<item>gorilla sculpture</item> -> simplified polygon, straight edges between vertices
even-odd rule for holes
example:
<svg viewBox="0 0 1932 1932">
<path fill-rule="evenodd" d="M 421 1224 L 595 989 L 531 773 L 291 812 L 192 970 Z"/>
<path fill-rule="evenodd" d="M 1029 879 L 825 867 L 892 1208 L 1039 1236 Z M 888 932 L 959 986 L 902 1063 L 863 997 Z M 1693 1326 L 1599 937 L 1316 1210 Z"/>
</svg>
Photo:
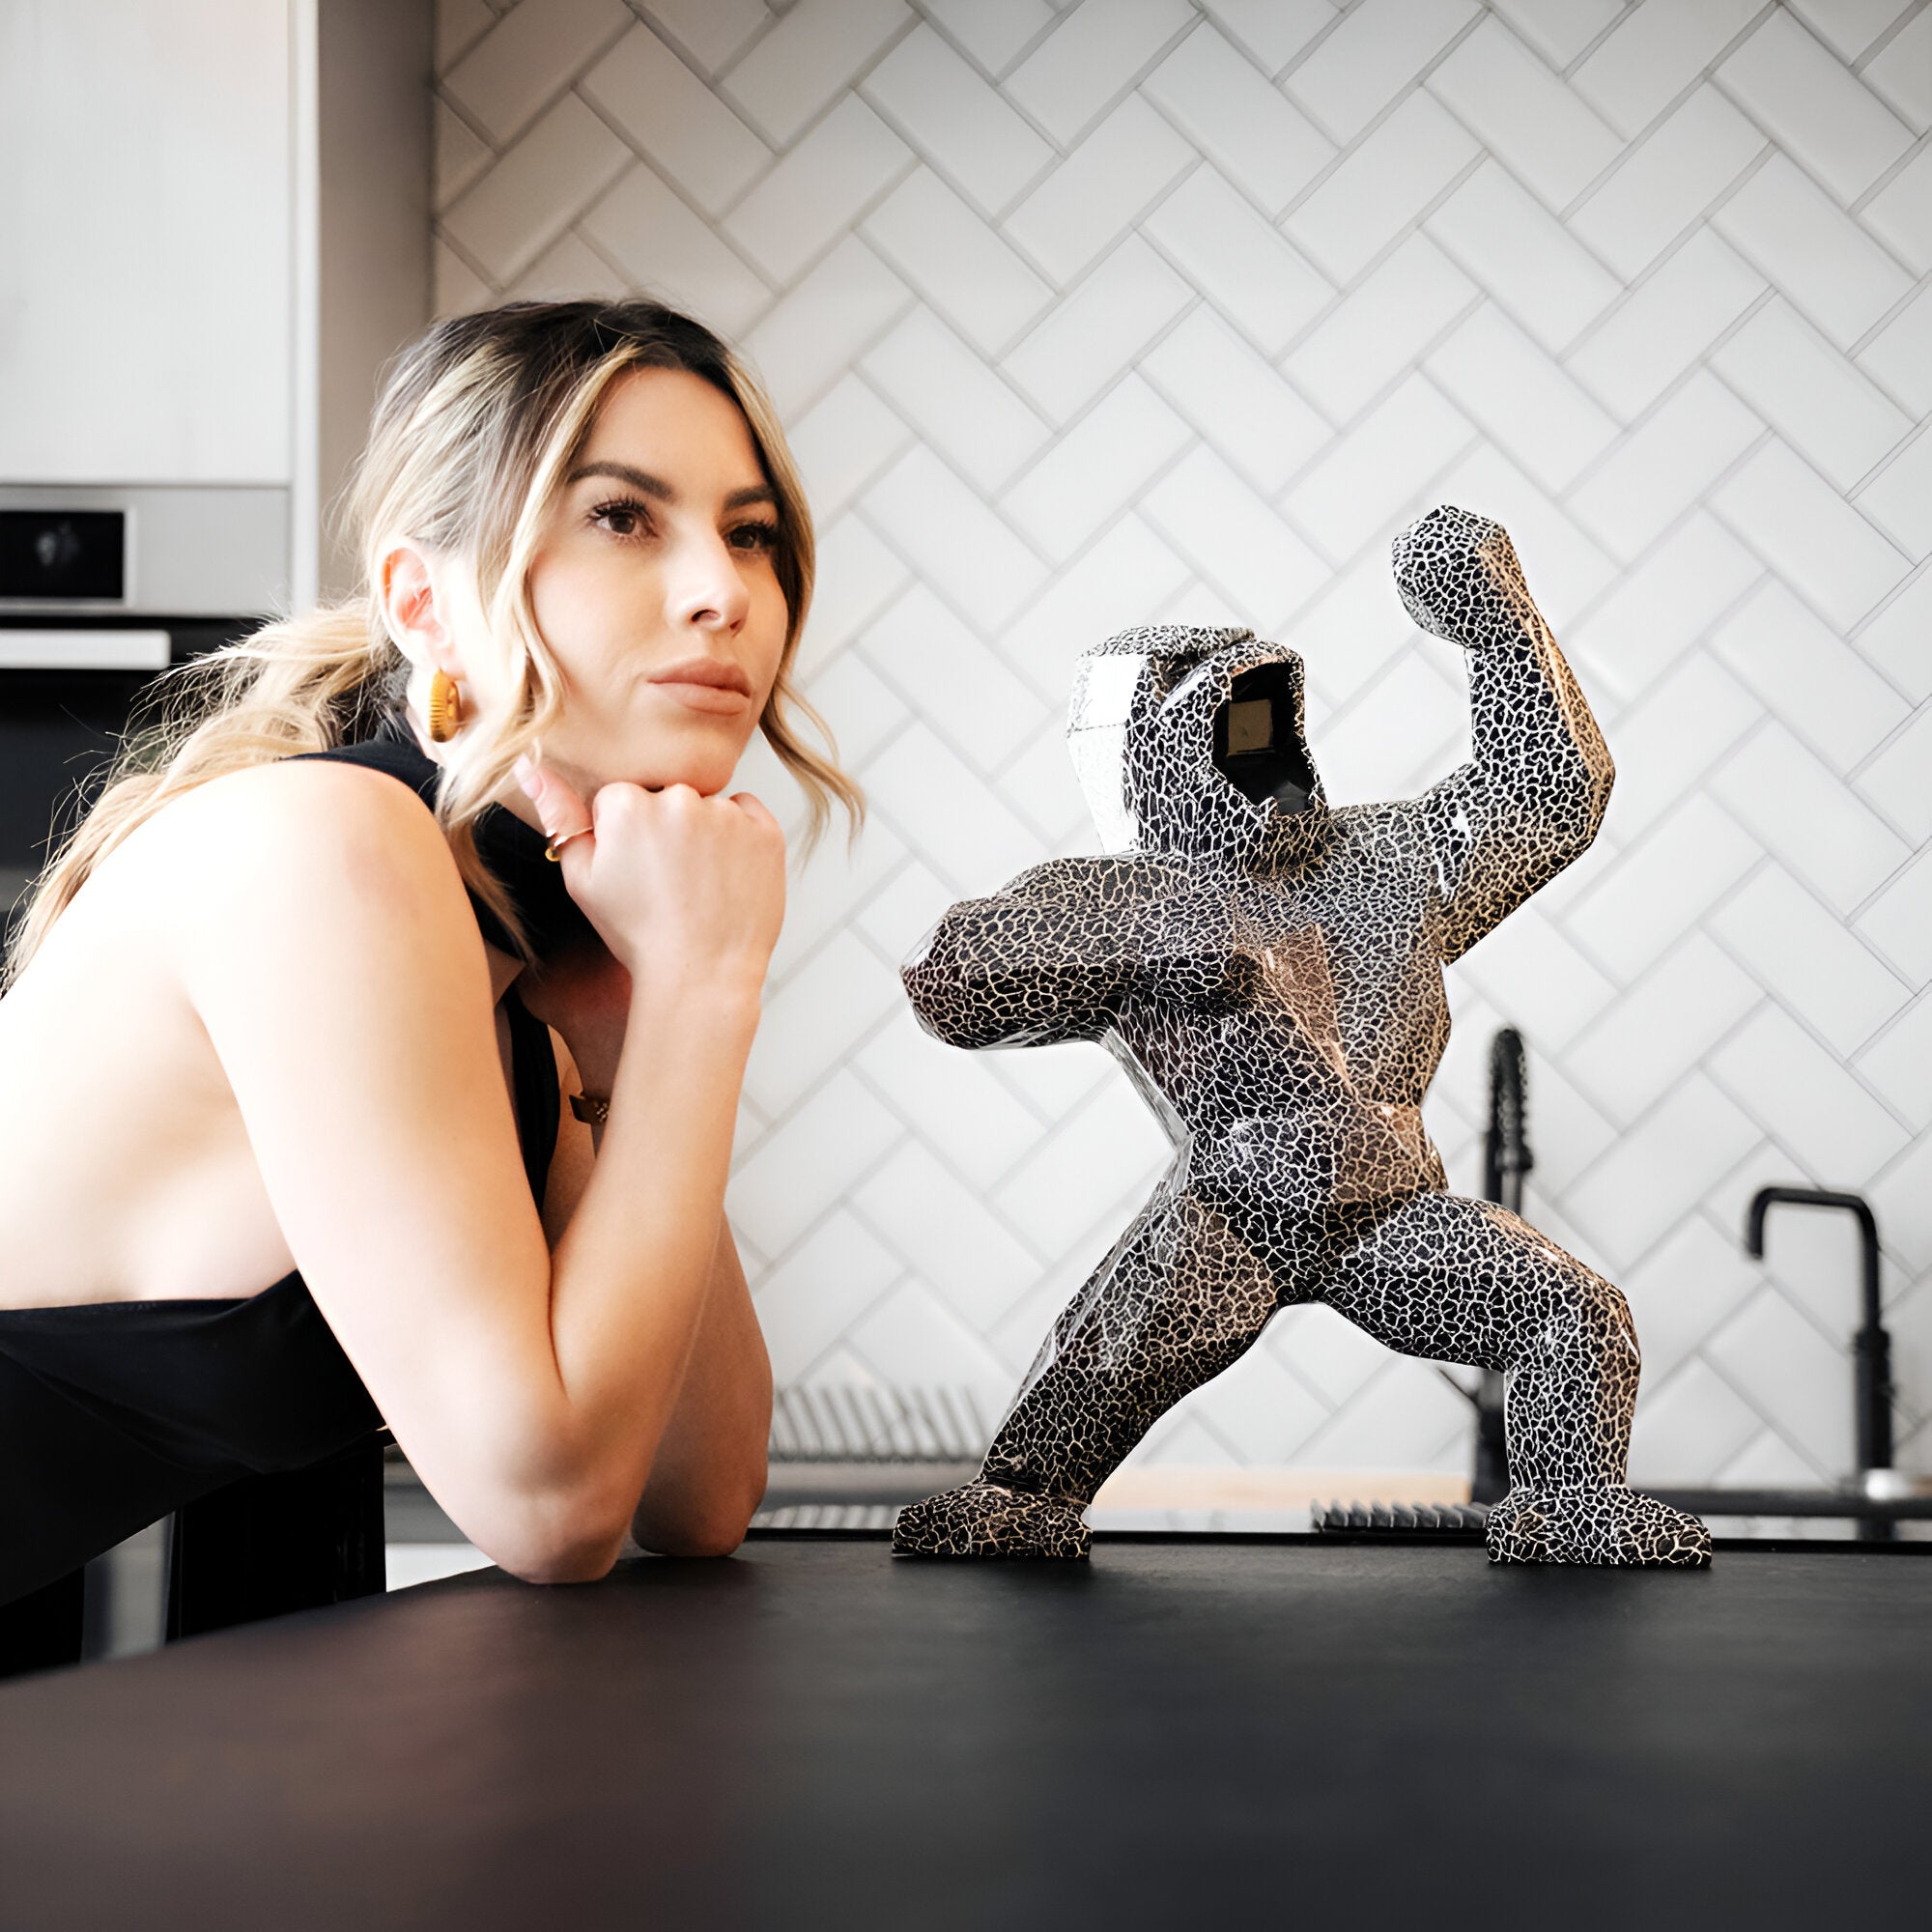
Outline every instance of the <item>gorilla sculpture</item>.
<svg viewBox="0 0 1932 1932">
<path fill-rule="evenodd" d="M 1418 1110 L 1450 1031 L 1441 971 L 1591 844 L 1606 804 L 1614 769 L 1590 711 L 1528 591 L 1506 531 L 1480 516 L 1442 506 L 1395 540 L 1395 582 L 1414 622 L 1470 652 L 1474 759 L 1415 800 L 1330 810 L 1303 741 L 1301 661 L 1245 630 L 1160 626 L 1124 631 L 1084 654 L 1068 724 L 1070 752 L 1110 853 L 1037 866 L 991 897 L 956 903 L 911 953 L 902 975 L 922 1024 L 940 1038 L 969 1049 L 1099 1039 L 1113 1052 L 1168 1132 L 1178 1155 L 1153 1195 L 1055 1323 L 973 1482 L 902 1510 L 893 1546 L 906 1554 L 1085 1556 L 1084 1512 L 1097 1488 L 1161 1413 L 1243 1354 L 1280 1306 L 1320 1299 L 1401 1352 L 1512 1372 L 1506 1412 L 1512 1489 L 1487 1518 L 1491 1560 L 1686 1566 L 1709 1561 L 1710 1538 L 1701 1521 L 1623 1486 L 1639 1352 L 1620 1291 L 1498 1205 L 1452 1196 Z"/>
</svg>

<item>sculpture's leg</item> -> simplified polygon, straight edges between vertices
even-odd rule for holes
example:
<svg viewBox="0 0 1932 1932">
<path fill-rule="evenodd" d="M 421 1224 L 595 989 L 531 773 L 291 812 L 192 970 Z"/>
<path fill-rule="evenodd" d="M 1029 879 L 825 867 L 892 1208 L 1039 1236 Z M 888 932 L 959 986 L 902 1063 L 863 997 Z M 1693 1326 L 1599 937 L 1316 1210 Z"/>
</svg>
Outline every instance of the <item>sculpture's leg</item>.
<svg viewBox="0 0 1932 1932">
<path fill-rule="evenodd" d="M 1271 1274 L 1216 1209 L 1193 1197 L 1162 1189 L 1059 1318 L 991 1446 L 976 1482 L 903 1509 L 895 1527 L 894 1548 L 904 1553 L 963 1556 L 1026 1555 L 1079 1557 L 1088 1553 L 1089 1535 L 1081 1516 L 1098 1487 L 1161 1414 L 1234 1361 L 1257 1339 L 1278 1303 Z"/>
<path fill-rule="evenodd" d="M 1488 1542 L 1492 1560 L 1692 1566 L 1709 1560 L 1710 1536 L 1699 1520 L 1629 1490 L 1623 1482 L 1640 1363 L 1634 1333 L 1621 1292 L 1506 1209 L 1485 1202 L 1430 1193 L 1400 1205 L 1350 1251 L 1320 1298 L 1402 1353 L 1513 1372 L 1505 1412 L 1512 1490 L 1489 1516 Z"/>
</svg>

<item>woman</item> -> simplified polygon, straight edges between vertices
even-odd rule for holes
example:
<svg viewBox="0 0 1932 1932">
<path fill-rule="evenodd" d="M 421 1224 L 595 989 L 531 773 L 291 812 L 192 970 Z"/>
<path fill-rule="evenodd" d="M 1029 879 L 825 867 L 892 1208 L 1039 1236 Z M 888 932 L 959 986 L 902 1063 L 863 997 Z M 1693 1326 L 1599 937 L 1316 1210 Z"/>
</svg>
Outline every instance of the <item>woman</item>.
<svg viewBox="0 0 1932 1932">
<path fill-rule="evenodd" d="M 601 1577 L 625 1538 L 680 1554 L 734 1548 L 764 1488 L 770 1370 L 722 1208 L 736 1104 L 783 898 L 783 835 L 757 799 L 724 791 L 755 725 L 805 788 L 815 837 L 835 797 L 857 816 L 857 789 L 793 734 L 789 672 L 811 590 L 810 513 L 769 402 L 727 349 L 696 322 L 645 300 L 516 304 L 438 324 L 397 362 L 349 503 L 366 587 L 347 604 L 282 621 L 167 676 L 175 714 L 146 742 L 131 736 L 102 793 L 35 889 L 0 1012 L 0 1604 L 45 1586 L 150 1520 L 246 1472 L 311 1463 L 386 1423 L 432 1492 L 486 1555 L 531 1581 Z"/>
</svg>

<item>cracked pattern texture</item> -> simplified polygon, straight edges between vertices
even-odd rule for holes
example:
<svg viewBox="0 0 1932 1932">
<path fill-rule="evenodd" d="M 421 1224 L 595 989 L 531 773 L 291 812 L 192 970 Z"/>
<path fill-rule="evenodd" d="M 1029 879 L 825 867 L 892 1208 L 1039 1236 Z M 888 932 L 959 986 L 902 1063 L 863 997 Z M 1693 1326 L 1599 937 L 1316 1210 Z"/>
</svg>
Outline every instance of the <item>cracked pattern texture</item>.
<svg viewBox="0 0 1932 1932">
<path fill-rule="evenodd" d="M 1069 711 L 1069 750 L 1110 854 L 1042 864 L 989 897 L 955 903 L 906 960 L 902 976 L 921 1022 L 939 1038 L 971 1049 L 1097 1039 L 1115 1055 L 1166 1129 L 1177 1154 L 1157 1189 L 1054 1324 L 972 1484 L 908 1507 L 895 1524 L 895 1549 L 932 1555 L 1084 1556 L 1086 1503 L 1159 1415 L 1243 1354 L 1280 1306 L 1321 1299 L 1395 1350 L 1509 1373 L 1508 1448 L 1514 1487 L 1488 1520 L 1492 1560 L 1667 1565 L 1707 1562 L 1710 1538 L 1700 1521 L 1623 1486 L 1640 1359 L 1619 1290 L 1498 1205 L 1452 1196 L 1419 1113 L 1450 1031 L 1441 971 L 1588 847 L 1605 812 L 1614 769 L 1587 704 L 1532 599 L 1505 530 L 1474 513 L 1440 506 L 1395 539 L 1395 585 L 1417 625 L 1469 652 L 1474 757 L 1417 799 L 1330 810 L 1305 743 L 1300 658 L 1241 629 L 1158 625 L 1121 632 L 1082 657 Z"/>
</svg>

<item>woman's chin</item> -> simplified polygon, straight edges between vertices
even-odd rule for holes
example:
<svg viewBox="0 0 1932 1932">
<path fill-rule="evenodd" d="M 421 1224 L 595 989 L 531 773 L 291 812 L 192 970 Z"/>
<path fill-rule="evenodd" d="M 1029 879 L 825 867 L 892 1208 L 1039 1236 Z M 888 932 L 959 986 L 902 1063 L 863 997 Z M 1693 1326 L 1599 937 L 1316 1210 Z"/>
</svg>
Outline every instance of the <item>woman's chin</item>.
<svg viewBox="0 0 1932 1932">
<path fill-rule="evenodd" d="M 660 731 L 637 734 L 628 741 L 618 737 L 593 770 L 586 765 L 583 776 L 595 786 L 617 780 L 656 792 L 682 783 L 707 797 L 729 788 L 753 735 L 739 721 L 730 721 L 732 728 L 723 732 L 714 727 L 723 721 L 713 720 L 711 730 L 670 733 Z"/>
<path fill-rule="evenodd" d="M 635 778 L 631 781 L 649 790 L 664 790 L 674 784 L 686 785 L 705 796 L 711 796 L 728 788 L 736 769 L 736 761 L 725 764 L 713 760 L 699 761 L 668 761 L 652 768 L 650 776 Z"/>
</svg>

